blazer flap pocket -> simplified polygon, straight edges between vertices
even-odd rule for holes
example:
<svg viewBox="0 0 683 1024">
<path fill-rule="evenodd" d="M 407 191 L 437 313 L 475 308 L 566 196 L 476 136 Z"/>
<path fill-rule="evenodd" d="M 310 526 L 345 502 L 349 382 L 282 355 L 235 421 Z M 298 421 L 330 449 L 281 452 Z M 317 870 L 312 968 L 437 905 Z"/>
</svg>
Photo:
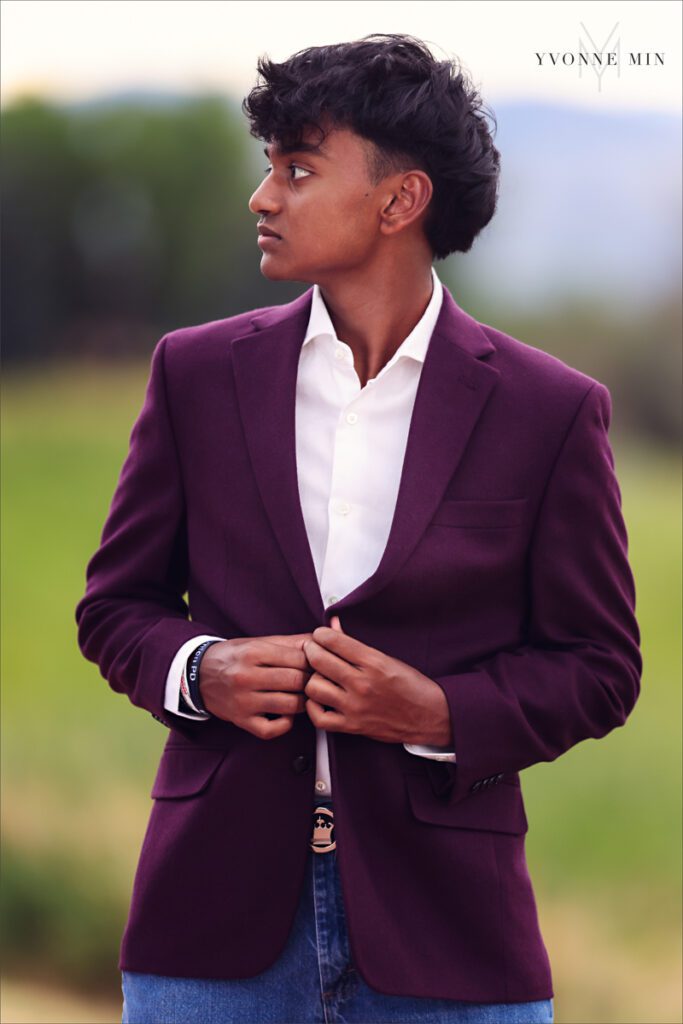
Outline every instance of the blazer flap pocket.
<svg viewBox="0 0 683 1024">
<path fill-rule="evenodd" d="M 228 752 L 227 749 L 211 748 L 181 748 L 172 747 L 164 749 L 151 792 L 151 798 L 173 798 L 191 796 L 201 793 L 206 789 L 211 779 Z"/>
<path fill-rule="evenodd" d="M 445 500 L 439 505 L 431 522 L 435 525 L 469 528 L 490 528 L 514 526 L 522 524 L 528 498 L 493 500 Z"/>
<path fill-rule="evenodd" d="M 427 778 L 423 776 L 406 774 L 410 806 L 413 814 L 418 820 L 432 824 L 464 829 L 471 829 L 518 834 L 526 833 L 529 829 L 520 786 L 501 783 L 471 794 L 456 802 L 436 796 Z"/>
</svg>

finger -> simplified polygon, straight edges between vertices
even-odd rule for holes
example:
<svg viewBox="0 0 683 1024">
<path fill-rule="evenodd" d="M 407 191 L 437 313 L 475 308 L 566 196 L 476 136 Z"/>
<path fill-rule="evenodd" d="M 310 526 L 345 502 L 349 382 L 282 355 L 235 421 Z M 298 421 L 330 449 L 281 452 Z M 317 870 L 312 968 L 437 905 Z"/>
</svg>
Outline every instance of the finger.
<svg viewBox="0 0 683 1024">
<path fill-rule="evenodd" d="M 277 738 L 285 734 L 292 728 L 293 720 L 291 716 L 282 716 L 278 718 L 270 720 L 257 715 L 248 717 L 245 723 L 244 728 L 260 739 L 268 740 Z"/>
<path fill-rule="evenodd" d="M 312 699 L 324 707 L 329 708 L 340 713 L 344 713 L 345 691 L 333 682 L 316 672 L 311 676 L 306 685 L 304 693 L 306 698 Z"/>
<path fill-rule="evenodd" d="M 327 627 L 317 627 L 312 634 L 312 640 L 356 667 L 364 667 L 376 655 L 381 654 L 377 650 L 364 644 L 360 641 L 339 630 Z M 305 650 L 307 646 L 307 641 L 304 645 Z"/>
<path fill-rule="evenodd" d="M 339 616 L 331 616 L 330 624 L 332 628 L 338 631 L 343 632 Z"/>
<path fill-rule="evenodd" d="M 281 668 L 266 666 L 255 666 L 249 670 L 249 681 L 251 688 L 255 691 L 273 692 L 277 691 L 292 692 L 302 692 L 311 674 L 311 667 L 306 660 L 306 670 Z"/>
<path fill-rule="evenodd" d="M 332 732 L 344 731 L 345 719 L 343 715 L 334 711 L 326 711 L 321 704 L 310 698 L 306 703 L 306 711 L 311 721 L 316 728 L 320 728 Z"/>
<path fill-rule="evenodd" d="M 310 633 L 302 639 L 300 646 L 296 646 L 273 643 L 268 640 L 261 640 L 255 648 L 257 664 L 265 666 L 305 669 L 307 665 L 307 660 L 302 646 L 310 639 Z"/>
<path fill-rule="evenodd" d="M 312 633 L 307 633 L 280 635 L 270 635 L 260 638 L 260 639 L 278 644 L 278 645 L 290 647 L 297 647 L 301 648 L 303 641 L 310 637 Z"/>
<path fill-rule="evenodd" d="M 306 699 L 304 693 L 256 692 L 253 701 L 249 703 L 255 714 L 265 714 L 292 715 L 302 712 L 305 707 Z"/>
<path fill-rule="evenodd" d="M 304 650 L 309 663 L 316 671 L 338 685 L 347 688 L 352 684 L 354 676 L 358 674 L 358 669 L 322 646 L 313 639 L 306 642 Z"/>
</svg>

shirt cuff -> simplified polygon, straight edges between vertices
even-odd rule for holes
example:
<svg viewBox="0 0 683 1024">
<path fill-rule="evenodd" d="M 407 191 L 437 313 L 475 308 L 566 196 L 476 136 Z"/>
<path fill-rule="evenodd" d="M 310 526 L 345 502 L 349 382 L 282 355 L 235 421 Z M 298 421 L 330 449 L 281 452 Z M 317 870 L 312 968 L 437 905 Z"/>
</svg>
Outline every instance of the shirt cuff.
<svg viewBox="0 0 683 1024">
<path fill-rule="evenodd" d="M 185 668 L 187 660 L 193 651 L 205 641 L 210 640 L 225 640 L 222 636 L 198 635 L 185 642 L 178 650 L 171 664 L 167 677 L 165 691 L 164 708 L 182 717 L 198 720 L 206 720 L 210 718 L 209 714 L 194 712 L 180 711 L 180 687 L 181 675 Z"/>
<path fill-rule="evenodd" d="M 448 751 L 436 746 L 409 744 L 404 743 L 403 746 L 409 752 L 415 755 L 438 761 L 456 762 L 456 754 L 452 751 Z"/>
</svg>

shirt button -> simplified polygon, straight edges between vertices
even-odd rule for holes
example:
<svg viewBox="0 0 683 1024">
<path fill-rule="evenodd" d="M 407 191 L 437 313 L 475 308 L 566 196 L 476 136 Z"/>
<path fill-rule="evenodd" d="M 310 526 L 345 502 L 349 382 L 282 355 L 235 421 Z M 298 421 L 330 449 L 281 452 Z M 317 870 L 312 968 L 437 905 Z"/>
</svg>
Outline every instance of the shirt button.
<svg viewBox="0 0 683 1024">
<path fill-rule="evenodd" d="M 324 792 L 326 789 L 326 783 L 322 780 L 316 780 L 315 787 L 316 791 L 320 792 Z"/>
<path fill-rule="evenodd" d="M 328 596 L 328 605 L 336 604 L 339 599 L 339 597 L 335 594 L 333 594 Z"/>
<path fill-rule="evenodd" d="M 347 423 L 351 424 L 355 424 L 358 419 L 358 415 L 354 412 L 349 412 L 346 416 Z"/>
<path fill-rule="evenodd" d="M 341 502 L 337 508 L 338 514 L 345 516 L 349 514 L 351 508 L 349 504 L 345 502 Z"/>
</svg>

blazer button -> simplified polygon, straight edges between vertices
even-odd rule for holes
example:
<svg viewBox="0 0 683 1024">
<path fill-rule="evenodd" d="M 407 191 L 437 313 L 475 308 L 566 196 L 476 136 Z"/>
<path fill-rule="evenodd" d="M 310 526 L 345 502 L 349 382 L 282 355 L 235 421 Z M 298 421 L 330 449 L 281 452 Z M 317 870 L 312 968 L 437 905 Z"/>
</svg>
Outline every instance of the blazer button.
<svg viewBox="0 0 683 1024">
<path fill-rule="evenodd" d="M 296 755 L 292 761 L 292 769 L 295 774 L 302 774 L 311 770 L 312 765 L 311 758 L 306 755 Z"/>
</svg>

